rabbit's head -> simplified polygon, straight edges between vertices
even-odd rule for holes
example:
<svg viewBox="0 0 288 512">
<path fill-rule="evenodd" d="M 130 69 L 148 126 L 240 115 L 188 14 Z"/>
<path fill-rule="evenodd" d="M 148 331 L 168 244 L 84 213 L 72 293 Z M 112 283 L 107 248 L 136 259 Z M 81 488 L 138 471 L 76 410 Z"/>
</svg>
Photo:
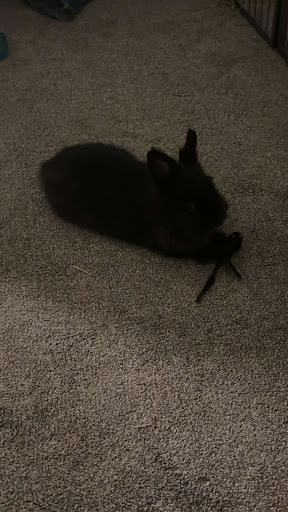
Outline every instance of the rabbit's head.
<svg viewBox="0 0 288 512">
<path fill-rule="evenodd" d="M 205 174 L 197 156 L 197 136 L 195 131 L 189 129 L 184 147 L 179 150 L 179 163 L 164 153 L 152 148 L 147 155 L 147 162 L 157 184 L 158 189 L 164 199 L 167 216 L 167 220 L 175 233 L 186 239 L 195 238 L 208 239 L 223 222 L 227 214 L 227 203 L 217 190 L 211 177 Z"/>
</svg>

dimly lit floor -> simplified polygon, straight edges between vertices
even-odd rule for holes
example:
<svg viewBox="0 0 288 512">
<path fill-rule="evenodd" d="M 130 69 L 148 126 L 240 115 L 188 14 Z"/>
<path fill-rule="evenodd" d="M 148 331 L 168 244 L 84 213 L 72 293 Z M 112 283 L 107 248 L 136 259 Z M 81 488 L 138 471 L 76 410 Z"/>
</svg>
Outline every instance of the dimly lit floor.
<svg viewBox="0 0 288 512">
<path fill-rule="evenodd" d="M 1 415 L 4 461 L 1 512 L 145 512 L 285 512 L 288 500 L 287 328 L 285 324 L 285 299 L 287 288 L 288 67 L 225 1 L 195 0 L 95 0 L 70 24 L 42 17 L 18 0 L 2 0 L 0 7 L 0 30 L 6 33 L 10 49 L 10 58 L 0 63 L 0 165 L 1 179 L 0 326 L 3 392 Z M 231 205 L 225 231 L 240 230 L 244 236 L 243 248 L 234 260 L 244 279 L 240 284 L 228 269 L 222 269 L 215 286 L 199 306 L 194 302 L 211 269 L 188 261 L 175 261 L 82 231 L 54 217 L 39 190 L 37 175 L 40 162 L 65 145 L 87 140 L 99 140 L 121 144 L 142 158 L 153 144 L 176 155 L 189 126 L 198 130 L 200 157 Z"/>
</svg>

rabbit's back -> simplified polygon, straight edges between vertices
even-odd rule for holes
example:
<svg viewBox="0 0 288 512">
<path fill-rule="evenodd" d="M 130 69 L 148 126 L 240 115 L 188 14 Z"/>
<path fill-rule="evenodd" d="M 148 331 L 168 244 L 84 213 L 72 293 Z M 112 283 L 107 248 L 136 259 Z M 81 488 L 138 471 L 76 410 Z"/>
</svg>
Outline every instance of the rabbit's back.
<svg viewBox="0 0 288 512">
<path fill-rule="evenodd" d="M 42 184 L 47 198 L 53 209 L 58 215 L 73 223 L 93 229 L 99 232 L 133 241 L 141 241 L 149 235 L 149 225 L 153 224 L 153 216 L 155 212 L 155 202 L 159 201 L 153 181 L 145 164 L 123 149 L 110 145 L 93 143 L 68 147 L 59 152 L 50 160 L 43 163 L 40 172 Z"/>
</svg>

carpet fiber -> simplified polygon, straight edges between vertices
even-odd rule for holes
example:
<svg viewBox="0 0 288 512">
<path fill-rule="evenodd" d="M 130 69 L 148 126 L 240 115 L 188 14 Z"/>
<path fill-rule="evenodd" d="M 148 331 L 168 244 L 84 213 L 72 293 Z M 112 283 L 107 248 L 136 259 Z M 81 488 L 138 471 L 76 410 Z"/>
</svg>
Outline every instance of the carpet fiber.
<svg viewBox="0 0 288 512">
<path fill-rule="evenodd" d="M 1 512 L 155 512 L 286 512 L 288 500 L 287 326 L 284 321 L 287 286 L 288 68 L 228 2 L 204 0 L 131 0 L 91 2 L 72 23 L 62 23 L 41 16 L 17 0 L 2 0 L 0 8 L 0 30 L 6 33 L 11 54 L 0 65 L 0 241 L 1 426 L 3 450 Z M 229 269 L 221 269 L 215 286 L 198 306 L 194 301 L 212 268 L 187 261 L 170 259 L 75 228 L 54 217 L 39 188 L 37 173 L 40 163 L 68 144 L 95 140 L 122 145 L 142 159 L 153 144 L 176 156 L 190 126 L 198 131 L 200 159 L 231 205 L 224 231 L 240 230 L 244 237 L 243 247 L 233 260 L 244 279 L 240 283 Z"/>
</svg>

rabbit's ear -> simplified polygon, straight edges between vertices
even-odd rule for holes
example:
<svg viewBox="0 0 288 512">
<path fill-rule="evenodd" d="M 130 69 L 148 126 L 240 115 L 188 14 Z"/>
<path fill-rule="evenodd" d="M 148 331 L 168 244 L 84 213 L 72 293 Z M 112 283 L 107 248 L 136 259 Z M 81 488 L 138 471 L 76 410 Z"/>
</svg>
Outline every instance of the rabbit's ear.
<svg viewBox="0 0 288 512">
<path fill-rule="evenodd" d="M 153 148 L 147 153 L 147 160 L 148 166 L 151 171 L 156 179 L 166 180 L 171 178 L 175 171 L 176 166 L 176 162 L 171 158 L 164 153 Z"/>
<path fill-rule="evenodd" d="M 186 140 L 184 147 L 179 151 L 179 161 L 181 162 L 185 161 L 189 162 L 194 161 L 197 159 L 197 135 L 195 131 L 190 129 L 189 129 L 187 133 Z"/>
<path fill-rule="evenodd" d="M 185 147 L 190 149 L 191 150 L 196 151 L 197 145 L 197 135 L 195 131 L 191 129 L 189 129 L 187 133 L 185 145 Z"/>
</svg>

